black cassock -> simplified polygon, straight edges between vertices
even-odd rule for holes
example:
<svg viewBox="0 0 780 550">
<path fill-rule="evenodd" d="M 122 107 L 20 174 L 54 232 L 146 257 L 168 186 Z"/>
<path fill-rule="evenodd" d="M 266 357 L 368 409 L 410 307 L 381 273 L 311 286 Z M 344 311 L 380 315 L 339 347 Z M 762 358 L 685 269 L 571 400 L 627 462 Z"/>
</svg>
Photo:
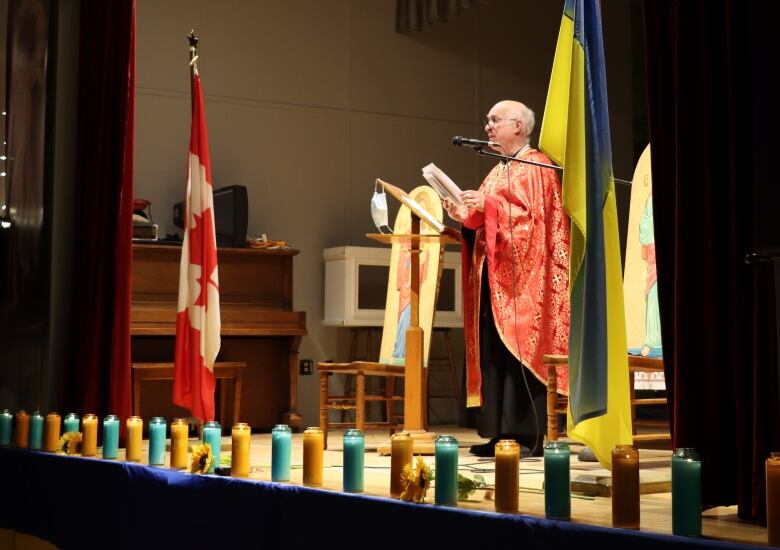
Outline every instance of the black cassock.
<svg viewBox="0 0 780 550">
<path fill-rule="evenodd" d="M 536 441 L 540 449 L 546 426 L 546 387 L 514 357 L 502 341 L 495 326 L 490 301 L 491 295 L 487 276 L 483 276 L 480 301 L 479 323 L 480 347 L 480 368 L 482 379 L 482 407 L 465 408 L 465 396 L 462 401 L 461 427 L 476 428 L 480 437 L 492 439 L 505 437 L 515 439 L 532 449 Z M 473 232 L 463 227 L 464 238 L 473 238 Z M 535 418 L 529 395 L 529 391 L 536 409 Z M 465 364 L 461 387 L 465 388 Z"/>
</svg>

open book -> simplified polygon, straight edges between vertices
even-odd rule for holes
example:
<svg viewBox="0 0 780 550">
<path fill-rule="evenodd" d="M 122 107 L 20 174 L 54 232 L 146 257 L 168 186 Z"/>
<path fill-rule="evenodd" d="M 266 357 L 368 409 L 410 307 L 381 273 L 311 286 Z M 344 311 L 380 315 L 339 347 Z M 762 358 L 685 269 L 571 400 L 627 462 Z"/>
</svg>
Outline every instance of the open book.
<svg viewBox="0 0 780 550">
<path fill-rule="evenodd" d="M 453 180 L 434 164 L 431 163 L 422 169 L 423 176 L 442 199 L 448 199 L 458 207 L 463 206 L 460 198 L 461 190 L 454 182 Z"/>
</svg>

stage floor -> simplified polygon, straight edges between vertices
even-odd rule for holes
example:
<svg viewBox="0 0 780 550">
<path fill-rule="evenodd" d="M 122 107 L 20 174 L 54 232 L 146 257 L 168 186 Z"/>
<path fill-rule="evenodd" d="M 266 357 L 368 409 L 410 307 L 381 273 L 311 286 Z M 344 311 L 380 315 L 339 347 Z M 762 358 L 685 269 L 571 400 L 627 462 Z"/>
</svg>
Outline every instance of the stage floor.
<svg viewBox="0 0 780 550">
<path fill-rule="evenodd" d="M 644 450 L 640 451 L 641 507 L 641 531 L 671 534 L 670 451 Z M 573 487 L 590 493 L 572 492 L 571 521 L 575 523 L 611 527 L 611 498 L 600 496 L 609 485 L 609 472 L 595 463 L 581 463 L 574 454 L 582 448 L 570 441 L 572 449 L 571 476 Z M 767 538 L 766 528 L 742 522 L 738 519 L 735 506 L 710 509 L 703 515 L 703 533 L 706 538 L 750 544 L 765 545 Z M 387 431 L 369 431 L 366 436 L 365 475 L 365 494 L 389 498 L 390 456 L 380 456 L 374 449 L 387 440 Z M 525 458 L 520 463 L 520 514 L 544 518 L 543 463 L 541 458 Z M 475 474 L 481 474 L 489 486 L 494 483 L 494 459 L 474 457 L 467 452 L 470 445 L 485 442 L 474 431 L 448 426 L 434 426 L 436 434 L 453 434 L 460 442 L 459 470 L 462 475 L 473 478 Z M 341 437 L 343 431 L 334 430 L 329 432 L 329 448 L 324 455 L 324 480 L 322 490 L 342 491 L 342 454 Z M 260 481 L 271 481 L 271 434 L 254 434 L 251 439 L 251 478 Z M 476 490 L 469 500 L 459 502 L 459 508 L 493 512 L 492 490 Z M 302 434 L 293 434 L 291 485 L 302 485 Z M 222 453 L 230 453 L 230 436 L 222 439 Z M 433 467 L 435 457 L 429 456 L 424 459 Z M 427 502 L 434 501 L 433 487 L 429 492 Z M 144 459 L 148 454 L 148 441 L 144 440 Z M 119 449 L 121 461 L 123 449 Z"/>
</svg>

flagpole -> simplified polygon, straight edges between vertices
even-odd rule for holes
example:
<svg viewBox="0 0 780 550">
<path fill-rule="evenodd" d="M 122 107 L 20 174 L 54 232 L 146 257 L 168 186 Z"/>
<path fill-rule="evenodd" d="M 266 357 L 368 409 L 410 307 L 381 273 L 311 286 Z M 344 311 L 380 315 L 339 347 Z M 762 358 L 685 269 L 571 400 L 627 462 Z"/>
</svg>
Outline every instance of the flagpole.
<svg viewBox="0 0 780 550">
<path fill-rule="evenodd" d="M 486 151 L 481 148 L 474 150 L 479 156 L 494 157 L 504 161 L 513 161 L 556 170 L 563 172 L 564 171 L 564 167 L 553 164 L 548 164 L 530 160 L 513 157 L 497 153 Z M 633 182 L 617 178 L 613 178 L 615 182 L 630 186 Z"/>
<path fill-rule="evenodd" d="M 194 76 L 198 74 L 197 65 L 198 55 L 197 51 L 199 38 L 196 35 L 194 30 L 191 30 L 187 36 L 189 43 L 189 55 L 190 59 L 189 63 L 191 70 L 191 75 Z"/>
</svg>

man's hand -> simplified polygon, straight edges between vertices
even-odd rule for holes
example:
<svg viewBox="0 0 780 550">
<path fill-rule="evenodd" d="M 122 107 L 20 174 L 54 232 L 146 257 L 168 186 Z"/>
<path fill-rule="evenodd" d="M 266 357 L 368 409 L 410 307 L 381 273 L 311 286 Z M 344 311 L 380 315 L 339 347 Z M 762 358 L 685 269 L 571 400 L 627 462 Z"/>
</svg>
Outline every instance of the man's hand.
<svg viewBox="0 0 780 550">
<path fill-rule="evenodd" d="M 444 208 L 447 212 L 451 219 L 458 222 L 462 222 L 465 218 L 467 214 L 466 209 L 460 206 L 460 208 L 456 205 L 450 200 L 445 198 L 441 200 Z"/>
<path fill-rule="evenodd" d="M 464 206 L 468 208 L 476 210 L 480 212 L 484 212 L 485 197 L 483 193 L 479 191 L 469 190 L 461 192 L 461 200 Z"/>
</svg>

